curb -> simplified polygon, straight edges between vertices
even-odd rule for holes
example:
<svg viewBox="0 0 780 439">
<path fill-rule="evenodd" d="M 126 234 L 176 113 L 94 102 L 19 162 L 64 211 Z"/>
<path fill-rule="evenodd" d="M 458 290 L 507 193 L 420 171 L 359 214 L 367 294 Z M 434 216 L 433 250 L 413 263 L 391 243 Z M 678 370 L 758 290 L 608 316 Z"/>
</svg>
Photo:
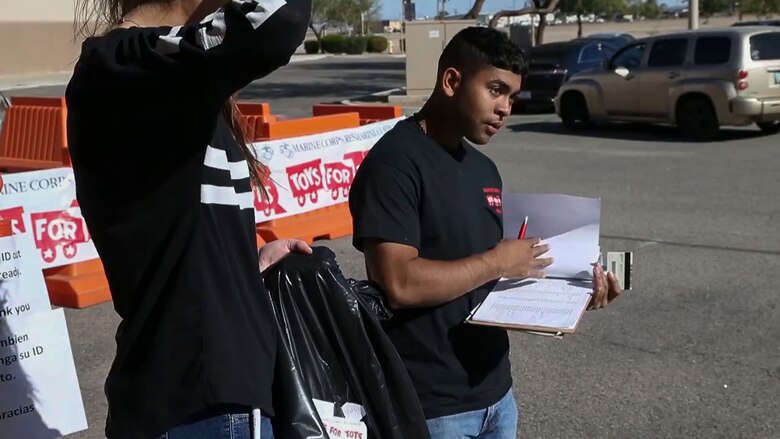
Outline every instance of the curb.
<svg viewBox="0 0 780 439">
<path fill-rule="evenodd" d="M 311 54 L 313 55 L 305 54 L 301 54 L 299 55 L 293 55 L 290 60 L 288 64 L 310 61 L 320 60 L 332 56 L 329 54 Z"/>
<path fill-rule="evenodd" d="M 408 97 L 405 93 L 406 87 L 400 87 L 373 93 L 372 94 L 345 99 L 337 102 L 343 105 L 359 105 L 369 103 L 392 105 L 400 106 L 406 113 L 417 111 L 424 103 L 428 96 L 416 96 Z"/>
</svg>

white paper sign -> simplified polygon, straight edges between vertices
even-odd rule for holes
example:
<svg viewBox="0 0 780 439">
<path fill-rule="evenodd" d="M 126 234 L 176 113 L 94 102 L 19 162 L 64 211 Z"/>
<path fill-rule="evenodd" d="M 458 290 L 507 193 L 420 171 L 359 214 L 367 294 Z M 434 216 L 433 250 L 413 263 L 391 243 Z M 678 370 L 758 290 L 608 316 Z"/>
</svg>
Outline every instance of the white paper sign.
<svg viewBox="0 0 780 439">
<path fill-rule="evenodd" d="M 27 234 L 20 234 L 12 236 L 0 238 L 0 320 L 22 317 L 40 312 L 47 312 L 51 310 L 50 302 L 42 274 L 39 259 L 39 253 L 34 247 L 31 236 Z"/>
<path fill-rule="evenodd" d="M 0 198 L 7 195 L 16 195 L 20 194 L 25 195 L 36 193 L 44 193 L 50 191 L 56 191 L 63 185 L 68 178 L 72 179 L 73 173 L 71 168 L 65 167 L 37 171 L 3 174 L 3 186 L 0 192 Z"/>
<path fill-rule="evenodd" d="M 330 418 L 321 418 L 324 424 L 328 435 L 331 439 L 341 438 L 358 439 L 368 439 L 367 428 L 364 422 L 357 421 L 353 421 L 338 417 L 332 417 Z"/>
<path fill-rule="evenodd" d="M 342 405 L 342 412 L 347 420 L 360 421 L 366 414 L 365 408 L 362 405 L 348 402 Z"/>
<path fill-rule="evenodd" d="M 366 412 L 362 405 L 348 402 L 342 405 L 341 409 L 345 417 L 334 416 L 334 409 L 335 405 L 334 402 L 320 400 L 313 397 L 314 405 L 325 427 L 328 437 L 333 438 L 367 439 L 367 425 L 361 421 Z"/>
<path fill-rule="evenodd" d="M 325 401 L 313 398 L 313 402 L 318 413 L 322 417 L 332 417 L 334 413 L 334 406 L 335 406 L 334 402 Z"/>
<path fill-rule="evenodd" d="M 0 438 L 51 439 L 86 429 L 87 423 L 73 359 L 63 310 L 59 309 L 13 319 L 0 319 Z"/>
</svg>

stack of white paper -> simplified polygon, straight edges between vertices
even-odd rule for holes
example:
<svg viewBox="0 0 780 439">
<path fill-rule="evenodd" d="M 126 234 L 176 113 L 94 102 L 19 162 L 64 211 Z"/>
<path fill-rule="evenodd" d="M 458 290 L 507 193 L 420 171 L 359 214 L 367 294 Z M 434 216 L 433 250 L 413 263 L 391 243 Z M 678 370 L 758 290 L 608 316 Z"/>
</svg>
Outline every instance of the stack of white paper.
<svg viewBox="0 0 780 439">
<path fill-rule="evenodd" d="M 550 334 L 573 333 L 591 298 L 593 264 L 598 261 L 600 250 L 599 245 L 600 199 L 551 194 L 523 194 L 503 193 L 504 231 L 505 238 L 516 239 L 523 221 L 528 217 L 526 238 L 540 237 L 551 249 L 541 257 L 554 257 L 554 263 L 545 269 L 547 279 L 501 279 L 484 301 L 474 310 L 467 320 L 468 323 L 501 327 Z"/>
<path fill-rule="evenodd" d="M 52 310 L 44 282 L 39 251 L 35 247 L 30 232 L 7 237 L 0 238 L 0 438 L 51 439 L 86 429 L 87 422 L 73 358 L 63 309 Z"/>
<path fill-rule="evenodd" d="M 551 248 L 543 257 L 554 257 L 554 263 L 546 270 L 548 277 L 587 279 L 592 277 L 592 264 L 597 263 L 599 251 L 600 215 L 600 199 L 554 194 L 531 194 L 503 193 L 504 233 L 505 238 L 517 238 L 519 229 L 527 215 L 528 219 L 527 238 L 539 237 Z"/>
<path fill-rule="evenodd" d="M 502 279 L 488 296 L 470 317 L 471 323 L 480 323 L 517 329 L 550 332 L 570 333 L 574 331 L 585 308 L 589 302 L 592 289 L 589 282 L 577 280 L 569 281 L 561 279 L 538 279 L 518 280 Z"/>
</svg>

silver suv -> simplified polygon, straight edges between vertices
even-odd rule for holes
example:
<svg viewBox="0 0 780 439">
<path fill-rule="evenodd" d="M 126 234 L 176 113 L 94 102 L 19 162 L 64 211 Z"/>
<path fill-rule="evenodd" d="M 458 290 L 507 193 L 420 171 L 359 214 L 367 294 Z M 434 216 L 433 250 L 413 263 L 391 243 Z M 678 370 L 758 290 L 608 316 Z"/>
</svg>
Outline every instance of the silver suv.
<svg viewBox="0 0 780 439">
<path fill-rule="evenodd" d="M 676 124 L 685 135 L 700 140 L 707 140 L 716 136 L 721 125 L 743 126 L 756 123 L 762 131 L 775 133 L 780 129 L 780 30 L 774 27 L 757 26 L 753 27 L 735 27 L 717 30 L 698 30 L 639 39 L 623 48 L 598 68 L 577 74 L 561 87 L 555 99 L 556 111 L 566 128 L 585 126 L 592 122 L 609 121 L 638 121 Z"/>
</svg>

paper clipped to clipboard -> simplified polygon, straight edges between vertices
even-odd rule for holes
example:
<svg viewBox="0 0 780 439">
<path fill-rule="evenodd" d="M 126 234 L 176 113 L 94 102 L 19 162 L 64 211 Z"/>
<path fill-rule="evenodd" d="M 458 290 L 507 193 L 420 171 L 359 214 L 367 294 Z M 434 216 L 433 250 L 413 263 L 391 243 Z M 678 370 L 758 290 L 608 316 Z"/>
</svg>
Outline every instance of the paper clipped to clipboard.
<svg viewBox="0 0 780 439">
<path fill-rule="evenodd" d="M 591 298 L 592 288 L 592 265 L 599 260 L 600 199 L 551 194 L 518 194 L 504 193 L 503 198 L 505 239 L 516 235 L 518 227 L 528 215 L 527 237 L 539 237 L 550 246 L 550 252 L 542 257 L 553 257 L 555 261 L 546 271 L 548 276 L 544 279 L 500 279 L 483 302 L 474 309 L 466 321 L 471 324 L 494 326 L 540 334 L 560 336 L 574 332 Z"/>
<path fill-rule="evenodd" d="M 469 323 L 555 335 L 573 333 L 590 301 L 592 288 L 589 281 L 581 280 L 549 279 L 501 279 L 483 302 L 477 306 L 468 319 Z"/>
</svg>

